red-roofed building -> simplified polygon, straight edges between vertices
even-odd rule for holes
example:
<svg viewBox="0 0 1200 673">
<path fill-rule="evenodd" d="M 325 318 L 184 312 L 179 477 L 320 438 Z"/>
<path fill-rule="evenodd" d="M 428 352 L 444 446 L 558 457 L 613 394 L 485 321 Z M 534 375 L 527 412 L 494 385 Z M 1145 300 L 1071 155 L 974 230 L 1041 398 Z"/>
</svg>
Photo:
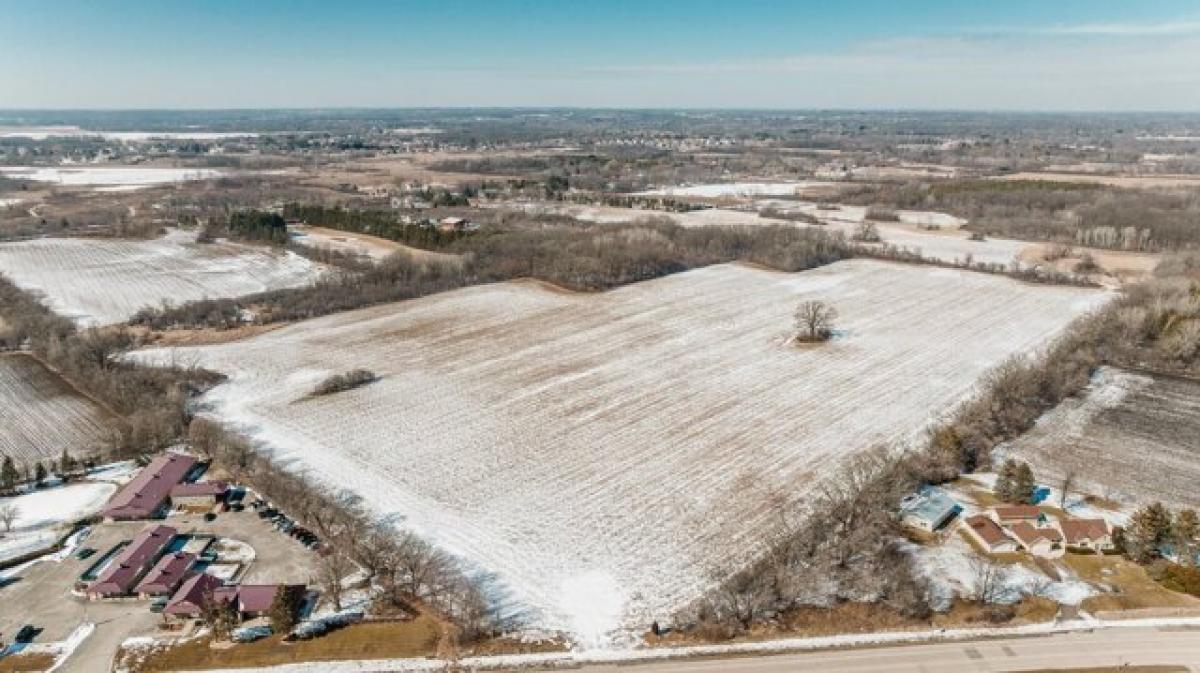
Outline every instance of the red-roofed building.
<svg viewBox="0 0 1200 673">
<path fill-rule="evenodd" d="M 1057 529 L 1049 527 L 1037 528 L 1025 521 L 1021 521 L 1014 524 L 1009 530 L 1025 550 L 1036 556 L 1049 557 L 1061 556 L 1063 552 L 1062 542 L 1063 538 L 1061 534 Z"/>
<path fill-rule="evenodd" d="M 1031 505 L 1002 505 L 994 508 L 995 521 L 1002 526 L 1008 527 L 1020 522 L 1025 522 L 1032 525 L 1038 522 L 1040 515 L 1040 510 L 1037 506 Z"/>
<path fill-rule="evenodd" d="M 142 577 L 148 572 L 176 535 L 176 529 L 163 525 L 158 525 L 145 529 L 107 565 L 96 580 L 87 589 L 87 593 L 90 598 L 109 598 L 129 595 Z"/>
<path fill-rule="evenodd" d="M 278 591 L 297 591 L 303 593 L 307 588 L 303 585 L 273 585 L 241 585 L 237 588 L 236 595 L 238 611 L 243 619 L 262 616 L 266 615 L 270 610 Z"/>
<path fill-rule="evenodd" d="M 152 518 L 161 514 L 168 502 L 172 488 L 181 482 L 198 462 L 195 458 L 183 454 L 168 452 L 156 458 L 144 468 L 124 487 L 114 497 L 104 512 L 105 517 L 111 520 L 131 520 Z"/>
<path fill-rule="evenodd" d="M 184 483 L 178 484 L 171 489 L 170 494 L 171 503 L 174 507 L 194 511 L 207 511 L 223 500 L 228 490 L 228 485 L 221 481 L 202 481 L 204 482 Z"/>
<path fill-rule="evenodd" d="M 183 552 L 177 552 L 164 555 L 138 585 L 136 591 L 138 595 L 144 598 L 166 596 L 171 595 L 184 579 L 196 562 L 197 558 L 194 554 Z"/>
<path fill-rule="evenodd" d="M 1059 521 L 1059 527 L 1062 532 L 1064 540 L 1068 546 L 1099 551 L 1107 551 L 1115 548 L 1108 523 L 1103 519 L 1075 519 L 1065 518 Z"/>
<path fill-rule="evenodd" d="M 203 573 L 197 573 L 186 580 L 171 597 L 164 609 L 163 614 L 175 618 L 182 619 L 199 617 L 203 610 L 206 595 L 211 594 L 215 600 L 219 601 L 232 599 L 234 595 L 234 587 L 224 587 L 222 581 L 214 576 Z"/>
<path fill-rule="evenodd" d="M 1015 552 L 1017 548 L 1017 543 L 1005 533 L 1003 529 L 993 520 L 981 514 L 977 514 L 966 518 L 963 523 L 963 528 L 967 534 L 979 544 L 983 549 L 989 553 Z"/>
</svg>

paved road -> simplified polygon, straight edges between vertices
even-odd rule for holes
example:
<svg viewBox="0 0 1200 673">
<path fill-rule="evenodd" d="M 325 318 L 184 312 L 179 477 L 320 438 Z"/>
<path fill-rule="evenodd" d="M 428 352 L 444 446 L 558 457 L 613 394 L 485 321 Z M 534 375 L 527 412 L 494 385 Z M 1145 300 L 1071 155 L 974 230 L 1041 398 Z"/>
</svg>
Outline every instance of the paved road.
<svg viewBox="0 0 1200 673">
<path fill-rule="evenodd" d="M 591 673 L 611 673 L 619 669 L 631 673 L 790 673 L 800 671 L 827 673 L 952 673 L 1026 671 L 1049 668 L 1116 667 L 1123 665 L 1179 665 L 1200 673 L 1200 629 L 1168 628 L 1118 628 L 1048 636 L 992 640 L 988 641 L 898 646 L 741 658 L 668 661 L 635 665 L 591 665 L 575 670 Z"/>
</svg>

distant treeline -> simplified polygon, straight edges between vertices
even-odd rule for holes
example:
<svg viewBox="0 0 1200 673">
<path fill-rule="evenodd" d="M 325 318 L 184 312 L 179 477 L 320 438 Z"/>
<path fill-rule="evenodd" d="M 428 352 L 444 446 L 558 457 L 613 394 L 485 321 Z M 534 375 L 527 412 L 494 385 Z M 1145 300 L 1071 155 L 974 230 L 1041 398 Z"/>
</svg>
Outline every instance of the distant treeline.
<svg viewBox="0 0 1200 673">
<path fill-rule="evenodd" d="M 306 224 L 344 231 L 371 235 L 403 243 L 414 247 L 431 250 L 443 249 L 455 241 L 473 235 L 474 232 L 449 231 L 401 222 L 395 212 L 388 210 L 360 210 L 310 205 L 290 204 L 284 207 L 284 218 L 298 220 Z"/>
<path fill-rule="evenodd" d="M 797 271 L 838 261 L 853 255 L 853 246 L 839 234 L 812 229 L 783 226 L 686 228 L 671 223 L 579 226 L 549 225 L 526 229 L 494 230 L 484 235 L 462 237 L 441 249 L 460 256 L 446 261 L 419 260 L 398 254 L 361 273 L 331 276 L 310 287 L 273 291 L 236 299 L 203 300 L 165 309 L 145 309 L 131 321 L 159 329 L 174 327 L 228 327 L 240 323 L 243 307 L 255 307 L 258 323 L 302 319 L 369 305 L 417 297 L 470 285 L 530 277 L 580 291 L 601 290 L 718 263 L 743 261 L 786 271 Z"/>
<path fill-rule="evenodd" d="M 1103 185 L 1029 180 L 962 180 L 951 182 L 865 185 L 836 196 L 837 201 L 862 205 L 947 212 L 969 220 L 968 229 L 988 235 L 1026 240 L 1050 241 L 1123 250 L 1180 250 L 1200 247 L 1200 193 L 1189 191 L 1122 189 Z"/>
</svg>

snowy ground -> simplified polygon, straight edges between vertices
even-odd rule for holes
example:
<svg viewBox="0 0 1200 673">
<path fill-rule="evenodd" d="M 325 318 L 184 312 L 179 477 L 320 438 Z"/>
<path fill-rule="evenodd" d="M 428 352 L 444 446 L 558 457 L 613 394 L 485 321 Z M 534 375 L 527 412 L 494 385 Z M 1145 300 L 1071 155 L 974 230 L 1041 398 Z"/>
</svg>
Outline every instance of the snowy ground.
<svg viewBox="0 0 1200 673">
<path fill-rule="evenodd" d="M 87 482 L 45 488 L 9 498 L 0 498 L 0 507 L 12 505 L 18 509 L 18 515 L 11 531 L 0 536 L 0 561 L 16 558 L 52 546 L 67 532 L 66 526 L 99 512 L 117 489 L 113 484 Z"/>
<path fill-rule="evenodd" d="M 229 345 L 145 352 L 145 359 L 187 358 L 231 376 L 205 397 L 215 415 L 253 435 L 286 459 L 339 487 L 353 487 L 377 512 L 403 515 L 407 524 L 495 576 L 498 599 L 527 609 L 531 624 L 573 632 L 583 642 L 600 642 L 614 627 L 643 627 L 696 597 L 710 581 L 710 568 L 731 568 L 751 554 L 772 516 L 763 503 L 772 492 L 799 499 L 846 456 L 874 444 L 909 440 L 971 392 L 981 373 L 1012 354 L 1032 350 L 1108 295 L 1091 290 L 1027 285 L 996 276 L 854 259 L 796 275 L 721 265 L 591 295 L 556 291 L 531 283 L 494 284 L 317 319 Z M 803 349 L 789 343 L 792 309 L 810 297 L 831 301 L 843 316 L 835 341 Z M 330 396 L 300 401 L 324 376 L 363 366 L 382 376 L 370 386 Z"/>
<path fill-rule="evenodd" d="M 20 463 L 59 458 L 64 450 L 81 459 L 103 447 L 107 413 L 94 402 L 78 393 L 57 375 L 28 355 L 0 355 L 0 455 L 9 456 Z"/>
<path fill-rule="evenodd" d="M 745 182 L 701 184 L 663 187 L 639 192 L 638 195 L 655 196 L 699 197 L 710 198 L 748 196 L 783 196 L 794 195 L 805 189 L 817 187 L 827 187 L 836 183 L 820 181 L 793 181 L 791 182 Z"/>
<path fill-rule="evenodd" d="M 1068 399 L 1039 419 L 1033 430 L 996 450 L 999 456 L 1013 456 L 1029 461 L 1039 477 L 1054 485 L 1067 472 L 1073 472 L 1081 488 L 1131 505 L 1156 499 L 1180 506 L 1200 506 L 1200 495 L 1194 487 L 1200 478 L 1200 382 L 1140 374 L 1106 366 L 1097 371 L 1089 387 L 1080 395 Z"/>
<path fill-rule="evenodd" d="M 0 174 L 10 178 L 52 183 L 67 186 L 95 186 L 99 185 L 122 186 L 147 186 L 222 177 L 222 173 L 214 169 L 198 168 L 126 167 L 17 167 L 5 166 L 0 168 Z"/>
<path fill-rule="evenodd" d="M 258 246 L 229 243 L 197 244 L 193 233 L 172 229 L 166 236 L 153 240 L 48 238 L 0 244 L 0 272 L 23 288 L 43 292 L 51 308 L 83 325 L 123 322 L 143 307 L 208 298 L 234 297 L 263 291 L 309 284 L 324 272 L 324 267 L 296 254 Z"/>
</svg>

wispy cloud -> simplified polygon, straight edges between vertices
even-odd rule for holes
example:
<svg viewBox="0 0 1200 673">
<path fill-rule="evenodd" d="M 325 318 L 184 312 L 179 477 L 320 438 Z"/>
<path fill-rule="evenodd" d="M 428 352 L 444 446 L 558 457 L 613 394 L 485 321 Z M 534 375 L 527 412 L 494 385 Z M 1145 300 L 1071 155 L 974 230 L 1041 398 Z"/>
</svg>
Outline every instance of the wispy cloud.
<svg viewBox="0 0 1200 673">
<path fill-rule="evenodd" d="M 1200 34 L 1200 20 L 1179 20 L 1154 23 L 1090 23 L 1071 25 L 1054 26 L 1030 31 L 1035 34 L 1062 35 L 1128 37 L 1147 36 L 1188 35 Z"/>
</svg>

